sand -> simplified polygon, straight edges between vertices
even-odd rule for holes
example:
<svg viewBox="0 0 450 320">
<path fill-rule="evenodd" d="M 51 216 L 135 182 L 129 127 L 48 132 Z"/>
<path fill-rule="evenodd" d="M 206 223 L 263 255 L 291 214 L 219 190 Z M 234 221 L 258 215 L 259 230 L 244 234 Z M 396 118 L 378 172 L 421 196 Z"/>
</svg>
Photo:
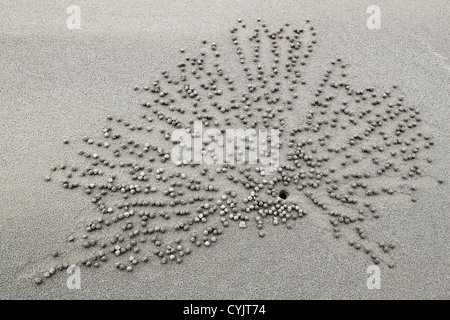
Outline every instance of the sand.
<svg viewBox="0 0 450 320">
<path fill-rule="evenodd" d="M 382 16 L 381 30 L 369 30 L 366 25 L 368 1 L 349 1 L 342 3 L 327 1 L 252 1 L 241 2 L 219 1 L 166 1 L 138 2 L 132 5 L 117 0 L 106 5 L 78 2 L 82 12 L 81 30 L 68 30 L 66 8 L 73 3 L 46 2 L 40 4 L 12 1 L 0 4 L 1 33 L 0 58 L 1 63 L 0 170 L 1 246 L 0 297 L 4 299 L 105 299 L 109 298 L 174 299 L 449 299 L 449 279 L 448 160 L 449 123 L 448 100 L 449 67 L 448 36 L 449 6 L 447 2 L 378 1 Z M 179 60 L 179 47 L 192 51 L 198 48 L 200 39 L 208 39 L 231 49 L 229 28 L 241 17 L 250 26 L 258 16 L 275 28 L 286 22 L 302 24 L 309 18 L 317 33 L 318 42 L 305 73 L 307 88 L 295 107 L 300 117 L 305 117 L 317 85 L 331 60 L 339 57 L 348 64 L 349 82 L 361 88 L 369 86 L 384 90 L 397 83 L 405 96 L 405 103 L 421 110 L 422 130 L 434 138 L 435 146 L 426 153 L 433 161 L 422 178 L 415 181 L 417 203 L 404 196 L 379 205 L 383 215 L 370 227 L 372 236 L 394 242 L 395 269 L 381 263 L 381 290 L 369 290 L 366 285 L 368 267 L 373 264 L 364 254 L 357 253 L 344 242 L 334 238 L 328 225 L 307 217 L 296 222 L 291 230 L 280 227 L 267 229 L 265 238 L 258 237 L 256 229 L 241 230 L 236 223 L 225 229 L 224 234 L 212 247 L 195 250 L 183 263 L 162 265 L 156 260 L 138 267 L 131 273 L 117 271 L 112 261 L 98 269 L 81 268 L 81 290 L 69 290 L 66 285 L 67 274 L 61 271 L 40 286 L 33 285 L 32 279 L 53 265 L 52 253 L 59 250 L 62 255 L 82 259 L 84 252 L 70 249 L 66 239 L 98 215 L 82 192 L 66 191 L 56 183 L 44 183 L 52 165 L 76 162 L 77 144 L 63 145 L 63 139 L 80 142 L 83 137 L 98 135 L 108 114 L 129 119 L 138 118 L 142 112 L 140 98 L 132 88 L 152 81 L 164 69 L 171 70 Z"/>
</svg>

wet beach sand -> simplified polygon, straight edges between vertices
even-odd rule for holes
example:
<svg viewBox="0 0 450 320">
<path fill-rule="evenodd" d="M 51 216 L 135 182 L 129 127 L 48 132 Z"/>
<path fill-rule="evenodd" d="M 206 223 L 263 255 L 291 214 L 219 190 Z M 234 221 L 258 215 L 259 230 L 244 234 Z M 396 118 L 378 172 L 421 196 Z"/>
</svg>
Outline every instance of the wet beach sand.
<svg viewBox="0 0 450 320">
<path fill-rule="evenodd" d="M 45 2 L 8 1 L 0 4 L 0 126 L 0 298 L 6 299 L 449 299 L 449 239 L 448 160 L 449 123 L 448 86 L 450 69 L 448 39 L 450 6 L 447 2 L 379 1 L 382 29 L 372 30 L 366 26 L 368 1 L 183 1 L 158 1 L 126 3 L 114 0 L 107 5 L 79 2 L 82 28 L 70 31 L 66 24 L 70 2 Z M 172 145 L 167 136 L 179 123 L 183 128 L 195 119 L 215 129 L 245 128 L 255 122 L 283 129 L 279 161 L 284 169 L 272 175 L 245 166 L 225 167 L 219 165 L 179 166 L 166 158 Z M 80 266 L 81 290 L 68 289 L 66 268 L 73 263 Z M 367 289 L 367 267 L 375 265 L 381 269 L 381 289 Z"/>
</svg>

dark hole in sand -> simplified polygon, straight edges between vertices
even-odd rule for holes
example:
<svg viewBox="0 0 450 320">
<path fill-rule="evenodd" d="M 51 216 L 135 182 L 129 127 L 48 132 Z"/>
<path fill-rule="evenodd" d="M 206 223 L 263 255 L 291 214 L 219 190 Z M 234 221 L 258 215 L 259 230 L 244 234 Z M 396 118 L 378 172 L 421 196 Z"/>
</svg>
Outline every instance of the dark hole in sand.
<svg viewBox="0 0 450 320">
<path fill-rule="evenodd" d="M 287 199 L 288 195 L 289 195 L 287 191 L 283 189 L 283 191 L 282 189 L 279 193 L 279 197 L 282 199 Z"/>
</svg>

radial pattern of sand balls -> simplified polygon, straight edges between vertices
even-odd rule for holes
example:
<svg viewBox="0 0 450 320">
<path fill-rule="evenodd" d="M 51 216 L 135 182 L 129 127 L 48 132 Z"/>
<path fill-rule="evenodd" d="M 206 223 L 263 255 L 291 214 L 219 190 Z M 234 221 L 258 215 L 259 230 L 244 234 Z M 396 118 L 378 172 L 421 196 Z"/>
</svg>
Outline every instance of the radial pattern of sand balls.
<svg viewBox="0 0 450 320">
<path fill-rule="evenodd" d="M 132 106 L 142 114 L 139 119 L 125 119 L 108 114 L 98 137 L 85 137 L 77 141 L 63 141 L 74 153 L 78 152 L 79 159 L 75 164 L 54 166 L 45 180 L 60 183 L 63 188 L 85 193 L 93 207 L 92 218 L 82 229 L 74 230 L 66 245 L 83 249 L 84 260 L 69 261 L 68 255 L 54 253 L 54 264 L 34 277 L 34 282 L 38 284 L 72 264 L 93 268 L 111 264 L 119 270 L 130 272 L 141 265 L 156 261 L 163 263 L 181 263 L 198 249 L 213 247 L 226 233 L 227 227 L 234 223 L 241 229 L 255 229 L 255 235 L 263 238 L 275 225 L 290 229 L 297 223 L 317 223 L 330 231 L 330 236 L 350 246 L 377 264 L 382 263 L 394 267 L 396 263 L 392 253 L 395 244 L 371 237 L 366 221 L 376 221 L 385 214 L 377 207 L 394 199 L 390 196 L 404 196 L 416 202 L 414 182 L 424 174 L 423 169 L 432 160 L 426 157 L 426 150 L 433 146 L 432 139 L 420 131 L 421 117 L 418 109 L 408 106 L 396 85 L 384 93 L 372 88 L 356 89 L 346 80 L 348 65 L 339 58 L 331 60 L 326 70 L 318 70 L 318 87 L 307 99 L 299 99 L 299 89 L 306 84 L 303 74 L 312 56 L 317 40 L 314 28 L 309 21 L 297 28 L 287 23 L 282 27 L 272 30 L 259 19 L 251 28 L 240 19 L 230 30 L 231 42 L 222 44 L 201 40 L 199 52 L 192 56 L 181 47 L 176 72 L 162 71 L 158 79 L 151 79 L 148 84 L 131 87 L 142 102 L 140 106 Z M 204 128 L 216 128 L 223 131 L 229 128 L 279 129 L 279 165 L 274 174 L 268 174 L 258 165 L 228 163 L 207 165 L 172 161 L 170 152 L 176 143 L 170 140 L 173 129 L 183 129 L 193 134 L 194 121 L 201 121 Z M 205 157 L 210 155 L 207 139 L 202 145 Z M 230 71 L 229 61 L 241 69 Z M 305 118 L 298 108 L 309 109 Z M 236 54 L 224 56 L 227 50 Z"/>
</svg>

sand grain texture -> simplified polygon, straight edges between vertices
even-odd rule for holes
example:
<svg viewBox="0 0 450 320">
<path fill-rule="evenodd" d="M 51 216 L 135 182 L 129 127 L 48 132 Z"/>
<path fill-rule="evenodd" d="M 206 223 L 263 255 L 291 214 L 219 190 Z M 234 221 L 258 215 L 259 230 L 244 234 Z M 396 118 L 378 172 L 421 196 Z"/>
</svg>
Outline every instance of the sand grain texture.
<svg viewBox="0 0 450 320">
<path fill-rule="evenodd" d="M 324 2 L 306 1 L 157 1 L 130 4 L 114 0 L 107 6 L 78 1 L 82 14 L 82 30 L 68 30 L 66 26 L 66 8 L 73 3 L 46 1 L 40 4 L 10 1 L 0 3 L 0 128 L 0 242 L 1 246 L 0 298 L 41 299 L 143 298 L 154 299 L 352 299 L 449 298 L 449 230 L 448 169 L 449 114 L 448 95 L 449 71 L 448 25 L 450 8 L 448 2 L 378 1 L 382 15 L 382 30 L 369 30 L 366 25 L 368 1 Z M 201 38 L 218 43 L 225 66 L 236 71 L 240 66 L 233 52 L 229 29 L 241 17 L 250 28 L 259 16 L 270 26 L 276 28 L 286 22 L 301 26 L 309 18 L 317 34 L 317 43 L 303 75 L 306 83 L 294 108 L 300 119 L 305 119 L 319 84 L 332 59 L 340 58 L 347 64 L 348 82 L 358 88 L 373 87 L 380 93 L 398 84 L 406 105 L 419 109 L 422 121 L 420 130 L 433 137 L 434 145 L 426 154 L 433 162 L 425 166 L 424 176 L 414 181 L 416 202 L 411 202 L 408 194 L 376 205 L 382 216 L 367 225 L 373 238 L 395 242 L 393 269 L 382 263 L 382 290 L 368 290 L 366 269 L 372 262 L 341 239 L 335 239 L 329 225 L 316 218 L 309 206 L 308 216 L 297 220 L 290 229 L 280 226 L 265 230 L 265 238 L 259 238 L 256 228 L 241 229 L 233 223 L 212 247 L 196 249 L 182 264 L 161 265 L 158 258 L 137 267 L 130 273 L 118 271 L 111 260 L 99 269 L 82 268 L 82 290 L 67 290 L 65 272 L 59 272 L 39 287 L 32 283 L 33 276 L 46 270 L 54 263 L 53 252 L 61 251 L 61 258 L 83 259 L 84 251 L 67 245 L 69 235 L 80 236 L 86 223 L 98 217 L 87 197 L 78 190 L 64 190 L 56 183 L 43 182 L 52 165 L 79 163 L 77 153 L 83 137 L 96 137 L 107 123 L 106 115 L 137 121 L 142 113 L 142 95 L 132 90 L 135 85 L 141 87 L 160 77 L 160 70 L 175 71 L 182 46 L 190 54 L 198 53 Z M 301 204 L 306 200 L 290 192 L 290 199 Z M 161 128 L 155 120 L 154 132 Z M 69 139 L 69 145 L 62 144 L 63 139 Z"/>
</svg>

